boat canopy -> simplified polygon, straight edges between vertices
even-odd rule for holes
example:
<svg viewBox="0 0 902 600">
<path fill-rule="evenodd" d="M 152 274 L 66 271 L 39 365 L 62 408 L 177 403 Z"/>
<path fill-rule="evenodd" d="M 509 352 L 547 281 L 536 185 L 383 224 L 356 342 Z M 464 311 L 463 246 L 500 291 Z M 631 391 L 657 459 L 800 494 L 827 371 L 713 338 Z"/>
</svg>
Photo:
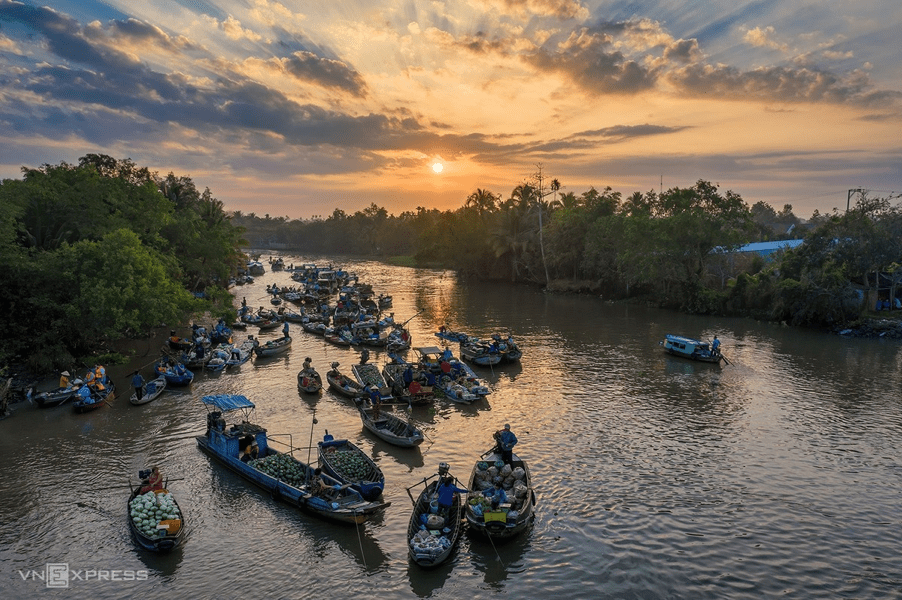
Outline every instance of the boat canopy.
<svg viewBox="0 0 902 600">
<path fill-rule="evenodd" d="M 706 346 L 707 344 L 700 341 L 699 340 L 678 335 L 666 334 L 666 339 L 672 342 L 677 342 L 686 344 L 690 344 L 696 346 Z"/>
<path fill-rule="evenodd" d="M 219 395 L 205 396 L 200 400 L 207 406 L 213 406 L 223 411 L 230 411 L 242 409 L 253 409 L 255 406 L 249 399 L 242 395 L 224 394 Z"/>
<path fill-rule="evenodd" d="M 422 355 L 437 354 L 441 355 L 443 351 L 439 348 L 434 346 L 432 347 L 425 347 L 415 349 Z"/>
</svg>

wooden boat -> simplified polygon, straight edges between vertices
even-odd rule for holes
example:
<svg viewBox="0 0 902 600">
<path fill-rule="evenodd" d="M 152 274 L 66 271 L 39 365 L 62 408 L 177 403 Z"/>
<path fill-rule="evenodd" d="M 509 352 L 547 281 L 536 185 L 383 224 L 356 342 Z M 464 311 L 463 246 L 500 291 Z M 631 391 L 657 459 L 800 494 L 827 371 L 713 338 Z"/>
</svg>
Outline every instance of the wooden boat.
<svg viewBox="0 0 902 600">
<path fill-rule="evenodd" d="M 112 381 L 108 379 L 102 390 L 94 389 L 90 386 L 86 385 L 81 387 L 77 394 L 78 397 L 73 404 L 73 408 L 76 413 L 82 413 L 92 411 L 102 407 L 115 398 L 115 387 Z"/>
<path fill-rule="evenodd" d="M 502 338 L 500 335 L 496 334 L 491 337 L 497 345 L 501 356 L 501 363 L 511 363 L 518 362 L 522 357 L 523 353 L 519 346 L 514 341 L 511 335 L 508 335 L 507 338 Z"/>
<path fill-rule="evenodd" d="M 424 439 L 424 435 L 422 431 L 408 421 L 400 418 L 391 412 L 366 406 L 365 399 L 357 399 L 356 403 L 364 428 L 383 440 L 391 444 L 402 447 L 414 447 L 422 443 Z"/>
<path fill-rule="evenodd" d="M 470 531 L 497 540 L 511 538 L 527 529 L 535 519 L 536 498 L 528 466 L 520 457 L 513 453 L 510 465 L 504 465 L 500 450 L 497 446 L 482 455 L 482 460 L 476 461 L 467 488 L 474 491 L 482 491 L 493 488 L 495 478 L 500 478 L 508 501 L 493 504 L 491 500 L 480 494 L 471 494 L 465 509 L 467 525 Z"/>
<path fill-rule="evenodd" d="M 665 350 L 670 354 L 683 357 L 702 362 L 719 363 L 723 358 L 719 351 L 712 350 L 708 343 L 686 337 L 676 335 L 666 334 L 665 339 L 662 343 Z"/>
<path fill-rule="evenodd" d="M 396 356 L 394 361 L 383 366 L 383 376 L 389 386 L 394 397 L 400 402 L 406 402 L 412 405 L 423 405 L 430 404 L 434 399 L 434 388 L 419 380 L 420 371 L 417 366 L 406 362 Z M 404 374 L 409 367 L 411 371 L 411 379 L 409 383 L 405 381 Z"/>
<path fill-rule="evenodd" d="M 436 395 L 440 395 L 453 402 L 461 404 L 470 404 L 481 398 L 482 396 L 472 393 L 463 385 L 449 378 L 443 378 L 435 388 Z"/>
<path fill-rule="evenodd" d="M 210 357 L 206 362 L 204 368 L 211 371 L 219 372 L 225 369 L 231 357 L 232 346 L 228 345 L 224 345 L 213 349 L 210 353 Z"/>
<path fill-rule="evenodd" d="M 255 339 L 253 335 L 249 335 L 241 344 L 231 348 L 230 354 L 226 364 L 227 369 L 239 366 L 249 361 L 254 354 L 254 350 L 260 342 Z"/>
<path fill-rule="evenodd" d="M 360 384 L 337 370 L 339 362 L 333 362 L 331 365 L 332 369 L 326 373 L 327 383 L 331 389 L 344 396 L 352 398 L 358 397 L 366 395 L 366 392 Z"/>
<path fill-rule="evenodd" d="M 344 330 L 333 327 L 326 327 L 323 334 L 325 340 L 333 344 L 340 346 L 348 347 L 352 345 L 352 339 L 350 333 Z"/>
<path fill-rule="evenodd" d="M 184 514 L 172 494 L 166 489 L 151 491 L 141 494 L 141 485 L 133 488 L 126 505 L 128 526 L 133 538 L 140 547 L 155 552 L 170 552 L 181 544 L 185 538 L 186 531 Z"/>
<path fill-rule="evenodd" d="M 311 368 L 303 369 L 297 373 L 298 388 L 307 393 L 317 393 L 323 388 L 322 379 L 319 373 L 314 368 L 310 367 Z"/>
<path fill-rule="evenodd" d="M 163 375 L 156 377 L 156 379 L 146 382 L 143 387 L 143 395 L 139 400 L 136 392 L 133 392 L 130 398 L 130 403 L 134 405 L 141 405 L 146 404 L 158 398 L 165 390 L 167 386 L 167 379 Z"/>
<path fill-rule="evenodd" d="M 71 381 L 69 386 L 39 393 L 32 396 L 32 400 L 41 408 L 57 407 L 75 398 L 80 387 L 84 384 L 80 379 L 75 379 Z"/>
<path fill-rule="evenodd" d="M 321 492 L 314 484 L 314 467 L 295 458 L 292 454 L 274 449 L 272 443 L 281 443 L 266 435 L 266 430 L 252 422 L 254 404 L 243 395 L 224 395 L 204 396 L 201 400 L 208 410 L 206 434 L 196 437 L 199 449 L 254 484 L 269 492 L 274 499 L 279 499 L 325 519 L 343 523 L 361 524 L 389 506 L 390 502 L 364 500 L 358 491 L 342 484 L 326 473 L 321 474 L 322 480 L 332 488 L 327 492 Z M 258 459 L 244 462 L 239 458 L 242 442 L 256 441 L 259 450 Z M 240 413 L 235 424 L 228 426 L 223 415 Z"/>
<path fill-rule="evenodd" d="M 450 342 L 457 343 L 464 342 L 468 340 L 470 336 L 467 333 L 452 331 L 442 326 L 434 335 L 440 339 Z"/>
<path fill-rule="evenodd" d="M 437 495 L 436 490 L 441 479 L 449 474 L 449 465 L 440 462 L 438 474 L 433 475 L 408 488 L 407 492 L 413 503 L 413 509 L 408 528 L 408 552 L 410 560 L 424 568 L 434 568 L 446 562 L 450 557 L 457 544 L 462 528 L 462 504 L 459 495 L 455 494 L 447 518 L 438 514 Z M 424 486 L 415 499 L 411 490 L 420 486 Z"/>
<path fill-rule="evenodd" d="M 497 344 L 486 344 L 477 338 L 471 337 L 466 341 L 460 342 L 460 354 L 463 359 L 481 366 L 491 366 L 501 362 L 501 354 L 497 347 Z"/>
<path fill-rule="evenodd" d="M 302 327 L 306 332 L 318 335 L 323 335 L 324 337 L 328 325 L 321 321 L 317 321 L 309 320 L 303 323 L 302 322 Z"/>
<path fill-rule="evenodd" d="M 155 365 L 155 372 L 164 377 L 168 386 L 173 387 L 190 385 L 194 378 L 194 373 L 188 369 L 182 362 L 170 362 L 169 357 L 162 357 Z"/>
<path fill-rule="evenodd" d="M 292 337 L 288 336 L 274 340 L 270 340 L 255 347 L 254 351 L 259 358 L 263 358 L 275 356 L 285 353 L 290 349 L 292 341 Z"/>
<path fill-rule="evenodd" d="M 358 447 L 346 439 L 335 439 L 326 431 L 323 441 L 318 443 L 320 464 L 325 472 L 343 484 L 350 484 L 352 489 L 358 490 L 365 500 L 374 500 L 381 495 L 385 484 L 384 474 L 372 459 Z"/>
<path fill-rule="evenodd" d="M 391 390 L 376 365 L 367 363 L 352 365 L 351 369 L 357 381 L 364 390 L 377 390 L 380 402 L 388 402 L 394 400 Z"/>
</svg>

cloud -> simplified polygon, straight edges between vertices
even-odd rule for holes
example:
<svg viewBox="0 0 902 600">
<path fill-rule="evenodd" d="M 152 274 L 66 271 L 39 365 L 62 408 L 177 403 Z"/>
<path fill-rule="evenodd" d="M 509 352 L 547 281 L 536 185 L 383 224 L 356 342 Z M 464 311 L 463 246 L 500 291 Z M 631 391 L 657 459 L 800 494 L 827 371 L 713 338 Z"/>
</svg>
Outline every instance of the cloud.
<svg viewBox="0 0 902 600">
<path fill-rule="evenodd" d="M 747 30 L 744 36 L 744 41 L 749 44 L 756 47 L 763 47 L 783 51 L 788 51 L 788 46 L 784 43 L 777 42 L 774 38 L 775 30 L 773 26 L 768 26 L 763 29 L 759 27 Z"/>
<path fill-rule="evenodd" d="M 312 81 L 322 86 L 340 89 L 348 92 L 354 96 L 362 98 L 366 96 L 366 84 L 362 76 L 356 71 L 340 61 L 323 58 L 309 52 L 296 52 L 290 57 L 279 60 L 286 73 L 305 81 Z"/>
</svg>

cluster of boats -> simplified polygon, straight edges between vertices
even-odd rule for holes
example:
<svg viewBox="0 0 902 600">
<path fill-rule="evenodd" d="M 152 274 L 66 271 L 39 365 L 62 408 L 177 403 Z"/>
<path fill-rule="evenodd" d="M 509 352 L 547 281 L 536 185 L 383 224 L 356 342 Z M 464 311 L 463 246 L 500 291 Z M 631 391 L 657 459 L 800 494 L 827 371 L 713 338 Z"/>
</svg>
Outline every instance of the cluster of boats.
<svg viewBox="0 0 902 600">
<path fill-rule="evenodd" d="M 299 287 L 267 286 L 273 308 L 251 311 L 243 301 L 238 320 L 229 326 L 221 319 L 209 329 L 194 323 L 188 337 L 171 334 L 146 383 L 136 371 L 130 403 L 138 405 L 148 404 L 172 388 L 191 384 L 198 370 L 218 372 L 242 365 L 253 358 L 275 357 L 290 350 L 292 324 L 340 346 L 359 347 L 359 359 L 345 375 L 334 361 L 323 379 L 308 357 L 297 375 L 298 390 L 315 395 L 325 387 L 353 401 L 365 432 L 399 448 L 415 448 L 426 439 L 425 433 L 392 405 L 424 405 L 441 398 L 456 403 L 471 403 L 491 393 L 467 363 L 490 366 L 480 355 L 518 361 L 521 354 L 511 336 L 494 336 L 487 344 L 470 335 L 459 338 L 460 358 L 449 347 L 427 346 L 413 348 L 409 330 L 384 309 L 391 308 L 391 296 L 373 294 L 372 289 L 341 269 L 318 269 L 313 265 L 287 266 L 270 261 L 272 270 L 290 270 Z M 198 448 L 222 465 L 281 500 L 317 516 L 337 523 L 362 524 L 392 505 L 383 498 L 385 476 L 374 460 L 349 440 L 326 435 L 316 443 L 317 461 L 299 459 L 290 435 L 285 442 L 254 422 L 254 403 L 241 394 L 213 394 L 200 399 L 207 409 L 205 434 L 196 436 Z M 410 560 L 423 567 L 434 567 L 449 559 L 464 528 L 496 541 L 515 536 L 534 521 L 535 495 L 526 462 L 514 453 L 505 463 L 500 448 L 494 447 L 479 457 L 464 487 L 443 462 L 435 473 L 406 489 L 413 503 L 407 534 Z M 170 552 L 185 540 L 185 516 L 171 492 L 160 482 L 153 486 L 146 480 L 131 487 L 127 502 L 128 526 L 139 547 L 158 552 Z M 113 394 L 113 384 L 98 368 L 56 390 L 34 396 L 40 407 L 57 405 L 82 393 L 98 406 Z M 283 337 L 264 341 L 252 334 L 236 344 L 235 333 L 254 326 L 263 332 L 282 327 Z M 503 502 L 487 500 L 482 493 L 496 481 L 508 492 Z M 456 485 L 450 508 L 437 504 L 442 482 Z M 386 350 L 390 361 L 380 367 L 369 361 L 369 346 Z M 87 410 L 87 400 L 77 400 L 75 410 Z M 249 273 L 261 274 L 259 266 L 249 266 Z"/>
<path fill-rule="evenodd" d="M 57 407 L 72 401 L 73 408 L 76 413 L 88 412 L 109 404 L 115 397 L 115 384 L 106 374 L 105 368 L 101 365 L 96 365 L 86 371 L 84 375 L 70 379 L 70 372 L 64 371 L 61 375 L 59 386 L 52 390 L 33 394 L 33 390 L 28 391 L 29 399 L 41 408 Z"/>
</svg>

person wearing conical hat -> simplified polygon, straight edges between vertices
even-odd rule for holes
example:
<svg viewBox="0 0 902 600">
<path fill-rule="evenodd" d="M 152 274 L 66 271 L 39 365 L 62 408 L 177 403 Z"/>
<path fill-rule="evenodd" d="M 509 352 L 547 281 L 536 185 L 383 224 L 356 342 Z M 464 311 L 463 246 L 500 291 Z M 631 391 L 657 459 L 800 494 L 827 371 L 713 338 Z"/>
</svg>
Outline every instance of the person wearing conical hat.
<svg viewBox="0 0 902 600">
<path fill-rule="evenodd" d="M 60 388 L 66 388 L 70 385 L 69 381 L 70 373 L 67 371 L 63 371 L 60 376 L 59 385 Z"/>
</svg>

